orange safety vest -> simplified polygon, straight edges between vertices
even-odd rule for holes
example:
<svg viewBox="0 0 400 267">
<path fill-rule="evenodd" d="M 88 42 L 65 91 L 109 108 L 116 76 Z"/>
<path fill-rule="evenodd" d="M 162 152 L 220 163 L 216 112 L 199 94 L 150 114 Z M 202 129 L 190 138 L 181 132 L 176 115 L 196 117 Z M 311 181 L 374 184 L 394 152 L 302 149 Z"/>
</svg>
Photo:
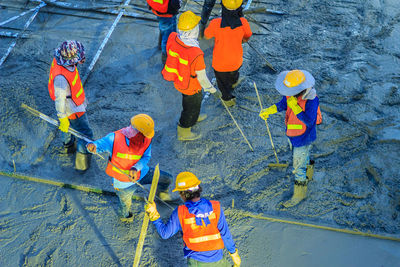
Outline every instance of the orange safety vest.
<svg viewBox="0 0 400 267">
<path fill-rule="evenodd" d="M 147 4 L 151 7 L 152 12 L 156 15 L 162 17 L 171 17 L 174 15 L 170 14 L 167 14 L 169 2 L 169 0 L 147 0 Z"/>
<path fill-rule="evenodd" d="M 286 131 L 286 135 L 290 137 L 293 137 L 303 135 L 306 130 L 307 126 L 299 119 L 297 117 L 289 106 L 287 106 L 286 114 L 285 117 Z M 307 100 L 302 99 L 302 96 L 298 96 L 297 101 L 298 104 L 302 109 L 304 112 Z M 317 124 L 318 125 L 322 123 L 322 115 L 320 109 L 318 105 L 316 125 Z M 286 101 L 289 97 L 290 96 L 286 96 Z"/>
<path fill-rule="evenodd" d="M 130 146 L 127 145 L 126 138 L 121 132 L 121 129 L 113 133 L 115 133 L 113 148 L 113 152 L 110 160 L 108 164 L 106 169 L 106 173 L 110 176 L 122 182 L 130 182 L 128 176 L 131 169 L 141 158 L 143 154 L 150 144 L 152 139 L 144 137 L 143 143 L 138 146 L 132 144 L 135 144 L 143 138 L 140 134 L 135 135 L 134 137 L 130 139 Z M 138 177 L 138 181 L 140 178 L 140 171 L 138 171 Z M 113 166 L 113 165 L 117 166 L 120 170 Z"/>
<path fill-rule="evenodd" d="M 180 205 L 178 208 L 178 215 L 182 230 L 183 234 L 183 240 L 188 248 L 194 251 L 208 251 L 222 249 L 224 248 L 224 244 L 217 226 L 220 216 L 220 203 L 217 201 L 209 201 L 212 203 L 213 211 L 208 217 L 210 221 L 210 224 L 206 226 L 204 225 L 202 226 L 196 225 L 195 216 L 194 214 L 190 214 L 188 208 L 184 205 Z"/>
<path fill-rule="evenodd" d="M 196 93 L 201 90 L 201 86 L 196 78 L 197 77 L 195 73 L 191 73 L 191 66 L 197 57 L 205 54 L 203 52 L 200 48 L 196 47 L 187 46 L 178 38 L 178 34 L 176 32 L 172 32 L 169 37 L 167 43 L 166 50 L 167 48 L 167 58 L 165 66 L 162 72 L 164 79 L 168 81 L 173 81 L 176 89 L 182 93 L 188 95 L 192 95 Z"/>
<path fill-rule="evenodd" d="M 71 98 L 76 106 L 83 104 L 85 99 L 85 95 L 81 80 L 76 66 L 74 71 L 70 71 L 64 67 L 57 64 L 56 59 L 54 58 L 51 65 L 49 78 L 48 87 L 49 93 L 52 100 L 55 101 L 54 84 L 54 78 L 58 75 L 63 75 L 68 82 L 70 86 L 71 94 Z"/>
</svg>

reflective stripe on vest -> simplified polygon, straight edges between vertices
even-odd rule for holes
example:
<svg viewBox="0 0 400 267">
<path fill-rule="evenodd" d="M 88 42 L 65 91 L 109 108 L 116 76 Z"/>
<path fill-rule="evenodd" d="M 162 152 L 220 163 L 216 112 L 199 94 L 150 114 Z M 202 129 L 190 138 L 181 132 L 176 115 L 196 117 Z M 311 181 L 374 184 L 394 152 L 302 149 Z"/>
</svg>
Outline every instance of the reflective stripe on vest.
<svg viewBox="0 0 400 267">
<path fill-rule="evenodd" d="M 156 3 L 163 4 L 163 0 L 151 0 Z"/>
<path fill-rule="evenodd" d="M 180 63 L 186 65 L 188 65 L 188 61 L 180 57 L 180 55 L 176 52 L 175 52 L 170 49 L 169 50 L 169 55 L 173 56 L 171 57 L 176 57 L 178 58 Z"/>
<path fill-rule="evenodd" d="M 201 227 L 202 226 L 197 225 L 196 222 L 195 218 L 193 216 L 192 218 L 188 218 L 184 219 L 184 224 L 188 224 L 190 225 L 192 230 L 194 230 Z M 216 215 L 217 214 L 213 213 L 208 217 L 211 220 L 216 219 Z M 204 222 L 203 220 L 203 224 L 204 226 Z"/>
<path fill-rule="evenodd" d="M 125 174 L 129 175 L 130 171 L 131 170 L 124 170 L 115 168 L 117 167 L 112 166 L 112 170 L 118 173 Z"/>
<path fill-rule="evenodd" d="M 165 64 L 165 68 L 164 68 L 167 72 L 176 74 L 179 80 L 180 81 L 182 82 L 183 81 L 183 77 L 179 75 L 179 73 L 177 69 L 171 68 L 166 65 Z"/>
<path fill-rule="evenodd" d="M 303 129 L 303 126 L 299 124 L 288 124 L 287 127 L 287 129 L 292 130 L 299 130 Z"/>
<path fill-rule="evenodd" d="M 221 239 L 221 236 L 219 232 L 218 234 L 210 235 L 194 238 L 189 238 L 189 241 L 192 243 L 198 243 L 210 241 L 214 240 Z"/>
<path fill-rule="evenodd" d="M 142 156 L 140 155 L 136 155 L 130 154 L 120 153 L 118 152 L 116 156 L 117 157 L 124 159 L 134 160 L 138 160 L 141 159 Z"/>
</svg>

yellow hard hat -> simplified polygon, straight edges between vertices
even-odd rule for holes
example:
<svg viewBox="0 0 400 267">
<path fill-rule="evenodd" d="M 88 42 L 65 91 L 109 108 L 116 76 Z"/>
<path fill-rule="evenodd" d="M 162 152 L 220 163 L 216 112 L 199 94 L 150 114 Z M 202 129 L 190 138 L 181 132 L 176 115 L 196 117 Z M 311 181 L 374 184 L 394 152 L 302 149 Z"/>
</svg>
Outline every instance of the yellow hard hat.
<svg viewBox="0 0 400 267">
<path fill-rule="evenodd" d="M 181 14 L 179 18 L 178 24 L 177 26 L 179 30 L 184 31 L 188 31 L 193 29 L 198 24 L 201 19 L 201 17 L 196 15 L 191 11 L 190 10 Z"/>
<path fill-rule="evenodd" d="M 185 191 L 191 188 L 198 186 L 201 182 L 193 173 L 189 172 L 182 172 L 178 174 L 176 180 L 176 185 L 174 190 L 173 188 L 173 192 L 178 191 Z"/>
<path fill-rule="evenodd" d="M 224 6 L 229 10 L 235 10 L 241 6 L 243 2 L 243 0 L 222 0 L 223 7 Z"/>
<path fill-rule="evenodd" d="M 289 71 L 285 77 L 285 78 L 283 82 L 289 88 L 297 86 L 304 82 L 306 79 L 305 75 L 302 71 L 298 70 L 291 70 L 293 71 Z"/>
<path fill-rule="evenodd" d="M 149 138 L 153 138 L 154 136 L 154 122 L 152 118 L 149 115 L 145 114 L 140 114 L 133 116 L 131 119 L 131 125 L 140 132 L 146 137 Z"/>
</svg>

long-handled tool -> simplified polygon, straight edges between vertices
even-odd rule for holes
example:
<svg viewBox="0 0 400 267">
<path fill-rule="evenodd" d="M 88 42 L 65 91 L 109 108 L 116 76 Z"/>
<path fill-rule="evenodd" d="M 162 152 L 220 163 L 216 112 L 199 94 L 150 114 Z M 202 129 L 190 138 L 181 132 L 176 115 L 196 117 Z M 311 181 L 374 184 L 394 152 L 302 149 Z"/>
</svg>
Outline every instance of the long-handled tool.
<svg viewBox="0 0 400 267">
<path fill-rule="evenodd" d="M 273 67 L 271 63 L 269 63 L 269 62 L 262 53 L 257 50 L 250 42 L 247 42 L 247 43 L 251 49 L 252 48 L 261 58 L 263 58 L 266 63 L 266 64 L 269 68 L 275 72 L 277 72 L 277 70 Z"/>
<path fill-rule="evenodd" d="M 56 120 L 30 107 L 23 103 L 22 102 L 21 107 L 25 109 L 34 115 L 44 120 L 49 123 L 58 127 L 60 123 Z M 87 142 L 93 142 L 93 141 L 73 128 L 69 127 L 68 132 L 81 139 L 86 141 Z M 124 172 L 118 167 L 111 162 L 109 160 L 109 163 L 124 175 L 130 178 L 130 176 Z M 138 181 L 132 182 L 137 185 L 146 192 L 148 192 L 148 190 L 141 184 Z M 161 199 L 157 196 L 155 197 L 172 210 L 174 210 L 174 208 L 170 205 Z M 103 156 L 97 153 L 92 153 L 98 156 L 104 160 L 106 160 Z"/>
<path fill-rule="evenodd" d="M 221 102 L 227 111 L 237 127 L 242 135 L 244 139 L 248 145 L 251 150 L 251 151 L 255 151 L 254 150 L 250 143 L 246 137 L 242 130 L 233 116 L 229 110 L 229 109 L 224 102 L 221 97 L 218 98 L 222 101 Z"/>
<path fill-rule="evenodd" d="M 141 230 L 138 243 L 137 244 L 134 261 L 133 266 L 134 267 L 138 267 L 139 265 L 140 260 L 144 243 L 147 232 L 149 221 L 149 216 L 146 211 L 145 213 Z M 154 199 L 159 179 L 160 173 L 159 168 L 159 164 L 157 164 L 154 171 L 151 187 L 149 195 L 147 202 L 151 203 L 154 202 Z"/>
<path fill-rule="evenodd" d="M 266 119 L 265 122 L 265 123 L 270 140 L 274 153 L 276 159 L 276 163 L 269 163 L 268 165 L 269 167 L 286 168 L 288 167 L 288 163 L 280 163 L 278 158 L 277 154 L 272 138 L 267 121 Z M 256 84 L 254 81 L 254 86 L 258 99 L 261 111 L 263 109 L 262 104 L 257 88 Z"/>
</svg>

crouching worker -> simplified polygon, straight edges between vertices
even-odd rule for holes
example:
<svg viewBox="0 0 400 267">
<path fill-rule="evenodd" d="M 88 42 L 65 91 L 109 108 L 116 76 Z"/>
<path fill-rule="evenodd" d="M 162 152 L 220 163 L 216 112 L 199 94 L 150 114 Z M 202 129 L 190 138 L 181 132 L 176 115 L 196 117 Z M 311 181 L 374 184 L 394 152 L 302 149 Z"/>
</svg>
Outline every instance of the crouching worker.
<svg viewBox="0 0 400 267">
<path fill-rule="evenodd" d="M 241 260 L 230 232 L 223 212 L 218 201 L 211 201 L 200 197 L 202 190 L 199 179 L 192 172 L 181 172 L 176 179 L 176 188 L 172 191 L 178 191 L 184 203 L 174 210 L 167 224 L 163 223 L 154 203 L 145 204 L 145 209 L 160 235 L 163 239 L 167 239 L 174 235 L 179 231 L 183 232 L 184 250 L 184 256 L 187 260 L 188 266 L 211 266 L 215 267 L 222 266 L 232 266 L 223 257 L 223 249 L 225 245 L 230 254 L 235 266 L 240 266 Z"/>
<path fill-rule="evenodd" d="M 59 128 L 62 132 L 63 143 L 65 152 L 70 153 L 75 152 L 75 137 L 68 133 L 69 126 L 91 139 L 93 135 L 86 114 L 87 100 L 85 94 L 76 65 L 85 63 L 85 50 L 83 45 L 78 41 L 65 41 L 55 50 L 53 60 L 51 64 L 48 86 L 49 94 L 52 100 L 55 101 L 55 106 L 60 123 Z M 75 169 L 79 171 L 86 171 L 90 166 L 91 154 L 86 151 L 86 141 L 79 139 L 77 142 L 75 160 Z"/>
<path fill-rule="evenodd" d="M 113 185 L 119 198 L 120 205 L 119 210 L 120 216 L 122 221 L 132 221 L 133 217 L 130 209 L 132 202 L 132 195 L 136 192 L 137 188 L 136 182 L 140 182 L 140 184 L 152 184 L 153 169 L 149 170 L 148 163 L 151 157 L 151 142 L 154 135 L 154 122 L 152 118 L 145 114 L 140 114 L 131 118 L 131 125 L 109 134 L 101 139 L 88 143 L 87 148 L 91 153 L 99 153 L 108 152 L 110 156 L 108 164 L 105 171 L 109 176 L 113 177 Z M 165 172 L 161 172 L 158 189 L 159 189 L 159 197 L 163 200 L 170 200 L 168 189 L 173 177 Z"/>
<path fill-rule="evenodd" d="M 292 198 L 283 204 L 286 207 L 291 207 L 296 205 L 301 201 L 306 198 L 308 180 L 312 179 L 313 166 L 309 165 L 310 159 L 310 151 L 313 143 L 316 139 L 316 125 L 322 123 L 322 118 L 319 106 L 319 100 L 317 96 L 316 91 L 313 87 L 315 83 L 315 79 L 308 71 L 302 70 L 294 70 L 290 71 L 284 71 L 279 74 L 275 84 L 275 87 L 280 94 L 283 95 L 281 101 L 261 111 L 259 116 L 266 121 L 270 115 L 281 111 L 286 110 L 285 120 L 286 128 L 286 133 L 293 148 L 293 172 L 295 176 L 294 187 L 294 192 Z"/>
</svg>

